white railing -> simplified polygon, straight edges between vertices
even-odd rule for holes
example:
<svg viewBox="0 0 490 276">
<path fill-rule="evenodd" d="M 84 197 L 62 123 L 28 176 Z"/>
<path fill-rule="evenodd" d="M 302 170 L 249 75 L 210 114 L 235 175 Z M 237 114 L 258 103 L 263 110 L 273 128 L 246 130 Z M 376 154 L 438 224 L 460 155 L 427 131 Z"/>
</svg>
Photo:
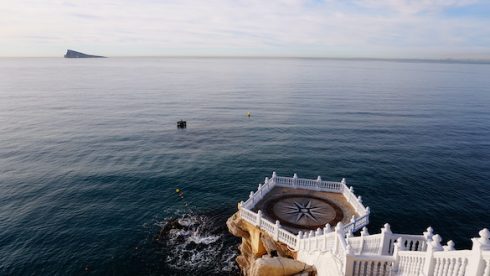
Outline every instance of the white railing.
<svg viewBox="0 0 490 276">
<path fill-rule="evenodd" d="M 397 265 L 397 274 L 411 276 L 417 276 L 422 274 L 425 262 L 426 257 L 426 253 L 424 252 L 401 251 L 397 253 L 399 258 Z"/>
<path fill-rule="evenodd" d="M 357 256 L 353 256 L 351 255 L 346 257 L 346 270 L 344 271 L 344 275 L 361 276 L 388 276 L 393 275 L 393 270 L 394 258 L 391 256 L 363 256 L 361 255 Z"/>
<path fill-rule="evenodd" d="M 383 235 L 384 234 L 380 234 L 378 235 L 368 236 L 364 237 L 364 241 L 363 246 L 361 253 L 362 254 L 379 254 L 380 251 L 382 247 L 382 243 L 381 243 Z"/>
<path fill-rule="evenodd" d="M 369 207 L 364 207 L 361 197 L 356 197 L 352 187 L 348 188 L 344 179 L 340 182 L 322 181 L 320 176 L 315 180 L 298 178 L 296 174 L 291 178 L 277 176 L 274 171 L 270 179 L 266 177 L 263 184 L 259 184 L 257 191 L 251 191 L 248 200 L 242 203 L 242 207 L 251 210 L 263 199 L 266 194 L 276 186 L 283 187 L 307 189 L 318 191 L 338 193 L 342 193 L 346 199 L 354 208 L 358 216 L 351 219 L 351 222 L 345 225 L 345 232 L 354 232 L 369 224 L 369 218 L 370 212 Z M 251 218 L 250 215 L 245 219 Z"/>
<path fill-rule="evenodd" d="M 481 238 L 473 238 L 473 250 L 454 250 L 454 243 L 450 240 L 444 247 L 440 243 L 442 238 L 438 235 L 433 235 L 433 229 L 429 227 L 422 235 L 408 235 L 391 233 L 389 225 L 386 223 L 380 234 L 370 235 L 364 227 L 359 237 L 352 237 L 349 233 L 346 238 L 347 244 L 344 262 L 344 275 L 366 276 L 395 275 L 417 276 L 421 275 L 430 276 L 490 276 L 490 233 L 486 228 L 479 232 Z M 385 254 L 391 243 L 394 248 L 391 254 Z M 394 237 L 398 238 L 393 242 Z"/>
<path fill-rule="evenodd" d="M 392 234 L 388 239 L 389 245 L 387 254 L 393 254 L 394 246 L 395 242 L 400 238 L 402 238 L 405 249 L 409 251 L 425 251 L 427 248 L 427 239 L 425 236 L 421 235 L 416 235 L 396 234 Z M 431 227 L 428 230 L 432 231 Z"/>
<path fill-rule="evenodd" d="M 434 266 L 433 271 L 433 276 L 459 276 L 465 275 L 467 268 L 469 260 L 471 257 L 471 250 L 461 250 L 459 251 L 452 251 L 434 252 L 433 259 Z"/>
<path fill-rule="evenodd" d="M 309 179 L 297 178 L 297 176 L 292 178 L 286 177 L 280 177 L 276 176 L 275 181 L 278 186 L 294 188 L 312 189 L 313 190 L 328 192 L 341 193 L 343 192 L 344 186 L 341 182 L 335 182 L 323 181 L 320 179 L 315 180 Z"/>
<path fill-rule="evenodd" d="M 319 252 L 330 252 L 339 260 L 344 275 L 365 276 L 403 275 L 408 276 L 428 275 L 441 276 L 490 276 L 490 232 L 486 229 L 480 231 L 480 238 L 473 238 L 473 250 L 454 250 L 454 243 L 449 240 L 446 246 L 441 246 L 441 237 L 433 234 L 433 229 L 429 227 L 423 235 L 392 234 L 388 223 L 383 227 L 380 234 L 370 235 L 364 227 L 359 237 L 352 237 L 350 232 L 345 235 L 344 227 L 340 221 L 337 225 L 335 231 L 331 231 L 330 227 L 315 232 L 292 234 L 280 226 L 279 222 L 273 223 L 262 219 L 261 211 L 257 214 L 240 206 L 240 216 L 254 225 L 258 226 L 276 240 L 288 245 L 292 250 L 310 253 Z M 392 253 L 388 254 L 391 243 L 393 247 Z"/>
<path fill-rule="evenodd" d="M 310 254 L 329 252 L 338 260 L 343 274 L 350 276 L 418 275 L 429 276 L 490 276 L 490 233 L 486 228 L 479 232 L 481 238 L 473 238 L 473 250 L 454 250 L 454 243 L 450 240 L 446 246 L 441 246 L 441 236 L 433 234 L 433 230 L 430 226 L 422 235 L 392 234 L 389 224 L 385 224 L 380 234 L 370 235 L 365 227 L 361 232 L 361 236 L 353 237 L 352 232 L 364 226 L 369 222 L 369 208 L 363 208 L 361 197 L 355 197 L 352 188 L 347 188 L 344 178 L 341 182 L 331 182 L 321 181 L 320 176 L 317 180 L 299 179 L 296 175 L 292 178 L 277 177 L 274 172 L 271 179 L 266 178 L 264 184 L 260 184 L 256 192 L 251 192 L 248 200 L 239 204 L 239 213 L 241 218 L 261 229 L 275 240 L 284 243 L 292 250 Z M 252 208 L 275 186 L 300 188 L 342 193 L 356 210 L 360 217 L 351 219 L 351 223 L 344 225 L 340 221 L 333 232 L 328 224 L 322 229 L 305 233 L 299 232 L 297 236 L 282 228 L 279 221 L 271 222 L 264 218 L 261 211 L 253 212 Z"/>
<path fill-rule="evenodd" d="M 276 240 L 284 243 L 294 250 L 297 246 L 297 241 L 298 237 L 284 229 L 282 229 L 278 220 L 275 224 L 263 218 L 261 210 L 256 213 L 243 207 L 242 202 L 239 206 L 239 211 L 240 217 L 253 225 L 258 227 L 263 230 Z"/>
</svg>

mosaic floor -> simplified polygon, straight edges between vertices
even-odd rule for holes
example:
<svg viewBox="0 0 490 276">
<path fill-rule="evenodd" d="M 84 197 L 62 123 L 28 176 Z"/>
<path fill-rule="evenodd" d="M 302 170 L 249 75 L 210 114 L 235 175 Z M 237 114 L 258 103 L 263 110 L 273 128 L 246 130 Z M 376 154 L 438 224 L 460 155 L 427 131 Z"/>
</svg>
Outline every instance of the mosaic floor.
<svg viewBox="0 0 490 276">
<path fill-rule="evenodd" d="M 348 223 L 353 214 L 357 216 L 352 207 L 341 194 L 313 191 L 301 189 L 295 189 L 279 187 L 275 187 L 270 193 L 255 206 L 254 211 L 262 210 L 264 217 L 272 221 L 279 220 L 282 226 L 293 232 L 315 230 L 318 228 L 323 228 L 328 222 L 333 228 L 340 220 L 344 223 Z"/>
</svg>

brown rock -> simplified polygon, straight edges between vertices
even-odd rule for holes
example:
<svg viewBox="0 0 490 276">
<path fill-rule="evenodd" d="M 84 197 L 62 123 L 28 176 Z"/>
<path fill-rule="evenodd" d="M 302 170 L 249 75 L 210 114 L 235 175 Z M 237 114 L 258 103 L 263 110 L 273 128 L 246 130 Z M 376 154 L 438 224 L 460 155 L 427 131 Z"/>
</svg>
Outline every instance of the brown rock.
<svg viewBox="0 0 490 276">
<path fill-rule="evenodd" d="M 241 219 L 238 212 L 227 220 L 227 225 L 230 232 L 234 235 L 242 238 L 242 242 L 239 248 L 241 255 L 235 258 L 243 274 L 247 276 L 264 276 L 287 275 L 316 275 L 313 267 L 296 260 L 296 253 L 292 252 L 285 244 L 275 241 L 266 233 L 262 231 L 257 227 Z M 276 254 L 280 257 L 269 257 Z"/>
<path fill-rule="evenodd" d="M 300 274 L 304 272 L 313 272 L 313 268 L 299 261 L 287 258 L 279 257 L 269 257 L 265 256 L 256 260 L 252 266 L 250 270 L 250 275 L 259 276 L 283 276 Z"/>
</svg>

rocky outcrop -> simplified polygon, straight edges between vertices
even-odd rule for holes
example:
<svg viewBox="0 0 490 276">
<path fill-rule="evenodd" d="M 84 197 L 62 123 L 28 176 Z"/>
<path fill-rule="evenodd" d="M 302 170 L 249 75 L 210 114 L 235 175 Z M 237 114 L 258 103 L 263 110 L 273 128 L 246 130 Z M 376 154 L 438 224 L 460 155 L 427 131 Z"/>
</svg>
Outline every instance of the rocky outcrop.
<svg viewBox="0 0 490 276">
<path fill-rule="evenodd" d="M 243 274 L 248 276 L 303 275 L 316 275 L 315 271 L 313 267 L 296 260 L 296 253 L 289 250 L 287 246 L 277 241 L 275 241 L 266 233 L 242 219 L 237 212 L 233 216 L 228 219 L 227 224 L 229 231 L 234 235 L 243 239 L 239 249 L 241 253 L 236 260 Z"/>
<path fill-rule="evenodd" d="M 65 55 L 64 54 L 64 58 L 106 58 L 103 56 L 90 55 L 79 52 L 72 50 L 68 49 Z"/>
</svg>

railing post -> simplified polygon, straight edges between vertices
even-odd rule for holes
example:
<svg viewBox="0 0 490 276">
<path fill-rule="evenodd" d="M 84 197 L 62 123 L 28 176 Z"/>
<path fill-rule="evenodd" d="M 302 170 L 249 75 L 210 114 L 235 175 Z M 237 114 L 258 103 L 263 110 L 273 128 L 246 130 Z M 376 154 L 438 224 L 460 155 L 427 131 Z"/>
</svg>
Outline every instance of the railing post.
<svg viewBox="0 0 490 276">
<path fill-rule="evenodd" d="M 344 262 L 343 272 L 345 276 L 349 276 L 353 275 L 353 269 L 355 256 L 350 244 L 347 244 L 346 249 L 345 264 Z"/>
<path fill-rule="evenodd" d="M 313 229 L 312 231 L 311 229 L 308 235 L 308 250 L 311 251 L 312 251 L 312 245 L 313 239 L 315 236 Z"/>
<path fill-rule="evenodd" d="M 339 250 L 340 242 L 340 239 L 345 239 L 345 235 L 344 226 L 342 222 L 338 222 L 338 223 L 335 228 L 335 235 L 334 252 L 336 255 Z"/>
<path fill-rule="evenodd" d="M 331 227 L 329 223 L 327 223 L 323 230 L 323 251 L 327 251 L 327 234 L 331 232 Z"/>
<path fill-rule="evenodd" d="M 479 231 L 480 238 L 472 238 L 473 245 L 472 247 L 471 254 L 468 260 L 468 265 L 466 271 L 465 276 L 472 276 L 483 275 L 483 263 L 484 261 L 482 257 L 482 251 L 490 250 L 490 231 L 486 228 Z"/>
<path fill-rule="evenodd" d="M 275 186 L 277 183 L 276 178 L 277 180 L 277 175 L 275 171 L 274 170 L 270 179 L 272 186 Z"/>
<path fill-rule="evenodd" d="M 389 240 L 391 240 L 392 236 L 391 228 L 389 224 L 387 222 L 381 230 L 381 237 L 378 255 L 387 255 L 389 254 L 390 246 Z"/>
<path fill-rule="evenodd" d="M 296 173 L 294 173 L 293 178 L 293 187 L 296 188 L 297 186 L 297 181 L 298 177 Z"/>
<path fill-rule="evenodd" d="M 324 232 L 319 228 L 318 227 L 315 233 L 315 249 L 321 251 L 321 243 L 320 245 L 321 240 L 320 240 L 322 236 L 322 232 Z"/>
<path fill-rule="evenodd" d="M 403 244 L 403 240 L 402 237 L 399 237 L 394 245 L 393 258 L 394 256 L 393 270 L 396 272 L 398 272 L 399 268 L 399 262 L 400 258 L 399 256 L 399 252 L 404 250 L 405 248 Z"/>
<path fill-rule="evenodd" d="M 352 215 L 350 222 L 352 224 L 352 228 L 351 228 L 350 232 L 355 232 L 357 230 L 356 227 L 356 220 L 354 215 Z"/>
<path fill-rule="evenodd" d="M 256 223 L 258 227 L 261 227 L 262 215 L 262 211 L 260 210 L 258 210 L 257 215 L 257 219 Z"/>
<path fill-rule="evenodd" d="M 302 247 L 302 242 L 303 232 L 301 231 L 299 231 L 297 235 L 297 246 L 296 244 L 297 250 L 301 250 L 305 248 Z"/>
<path fill-rule="evenodd" d="M 434 271 L 435 262 L 433 257 L 433 253 L 437 251 L 441 251 L 444 249 L 443 248 L 440 243 L 442 239 L 441 236 L 437 234 L 433 236 L 431 241 L 430 242 L 427 247 L 426 255 L 423 269 L 422 271 L 423 275 L 433 275 Z"/>
<path fill-rule="evenodd" d="M 279 220 L 276 220 L 274 231 L 274 235 L 273 239 L 276 241 L 278 241 L 279 237 L 279 232 L 280 224 Z"/>
<path fill-rule="evenodd" d="M 360 249 L 359 254 L 362 254 L 364 248 L 365 238 L 365 237 L 369 236 L 369 233 L 367 227 L 363 227 L 362 232 L 361 230 L 361 235 L 362 239 L 361 237 Z"/>
<path fill-rule="evenodd" d="M 249 195 L 249 197 L 251 200 L 252 206 L 250 206 L 250 208 L 254 206 L 255 204 L 254 193 L 252 190 Z"/>
<path fill-rule="evenodd" d="M 423 235 L 425 239 L 425 245 L 422 249 L 422 251 L 423 251 L 427 250 L 428 244 L 432 241 L 433 233 L 433 229 L 430 225 L 423 234 Z"/>
<path fill-rule="evenodd" d="M 365 225 L 368 225 L 369 223 L 370 208 L 369 206 L 367 207 L 366 208 L 366 213 L 365 218 L 366 216 L 366 221 Z"/>
</svg>

